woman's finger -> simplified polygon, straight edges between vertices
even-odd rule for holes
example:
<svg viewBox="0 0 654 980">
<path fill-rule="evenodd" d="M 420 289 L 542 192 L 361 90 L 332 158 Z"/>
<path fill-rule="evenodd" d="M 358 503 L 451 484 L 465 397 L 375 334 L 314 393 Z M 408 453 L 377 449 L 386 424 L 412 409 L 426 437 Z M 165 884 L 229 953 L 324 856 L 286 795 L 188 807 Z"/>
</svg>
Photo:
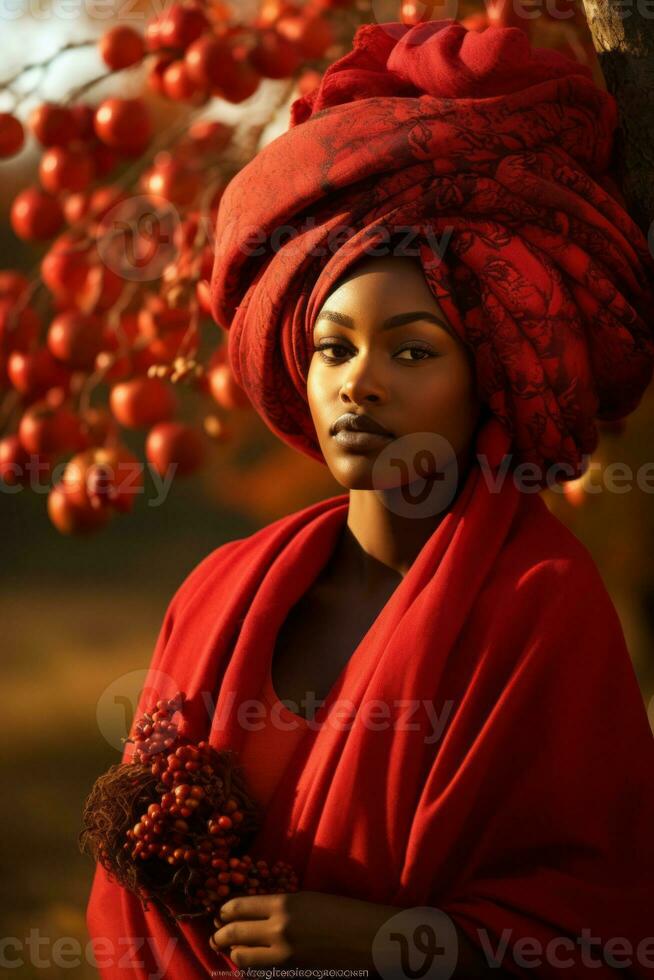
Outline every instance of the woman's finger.
<svg viewBox="0 0 654 980">
<path fill-rule="evenodd" d="M 264 920 L 253 920 L 251 921 L 240 921 L 228 923 L 213 933 L 213 938 L 216 945 L 223 947 L 238 944 L 250 946 L 265 946 L 267 938 L 264 925 Z"/>
</svg>

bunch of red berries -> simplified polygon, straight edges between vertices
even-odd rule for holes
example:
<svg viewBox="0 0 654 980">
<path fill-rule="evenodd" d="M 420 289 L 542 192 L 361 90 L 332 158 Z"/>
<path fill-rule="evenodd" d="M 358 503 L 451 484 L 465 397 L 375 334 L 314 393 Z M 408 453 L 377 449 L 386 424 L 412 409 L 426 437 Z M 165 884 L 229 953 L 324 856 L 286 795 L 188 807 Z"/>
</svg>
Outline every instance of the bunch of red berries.
<svg viewBox="0 0 654 980">
<path fill-rule="evenodd" d="M 142 716 L 134 727 L 134 736 L 124 741 L 135 743 L 134 761 L 115 766 L 96 781 L 84 808 L 84 828 L 80 836 L 80 849 L 98 860 L 113 877 L 144 900 L 156 900 L 176 918 L 217 913 L 219 906 L 232 896 L 295 892 L 300 884 L 290 865 L 278 861 L 270 868 L 265 860 L 256 861 L 244 851 L 259 826 L 261 813 L 257 804 L 249 797 L 244 778 L 231 750 L 216 751 L 204 740 L 195 745 L 181 737 L 173 715 L 181 711 L 185 696 L 180 692 L 170 699 L 158 701 L 153 712 Z"/>
</svg>

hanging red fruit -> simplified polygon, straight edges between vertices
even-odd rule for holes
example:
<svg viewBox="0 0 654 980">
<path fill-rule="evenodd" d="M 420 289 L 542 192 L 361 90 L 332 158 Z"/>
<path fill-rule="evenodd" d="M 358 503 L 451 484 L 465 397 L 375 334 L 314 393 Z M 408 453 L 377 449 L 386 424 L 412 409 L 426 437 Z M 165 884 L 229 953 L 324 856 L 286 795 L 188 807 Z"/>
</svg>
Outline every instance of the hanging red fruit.
<svg viewBox="0 0 654 980">
<path fill-rule="evenodd" d="M 37 339 L 40 327 L 40 319 L 35 310 L 28 306 L 15 310 L 15 300 L 4 298 L 0 300 L 0 354 L 7 355 L 15 350 L 26 351 Z"/>
<path fill-rule="evenodd" d="M 66 466 L 62 480 L 62 486 L 71 502 L 78 507 L 89 506 L 94 509 L 105 509 L 111 507 L 123 513 L 131 512 L 137 496 L 143 492 L 143 464 L 124 445 L 114 447 L 93 447 L 72 457 Z"/>
<path fill-rule="evenodd" d="M 13 230 L 19 238 L 29 241 L 45 241 L 54 237 L 61 228 L 64 222 L 64 215 L 60 204 L 56 198 L 37 187 L 28 187 L 17 195 L 12 204 L 10 214 L 10 219 Z"/>
<path fill-rule="evenodd" d="M 204 437 L 197 429 L 179 422 L 164 422 L 156 425 L 149 432 L 145 446 L 146 457 L 158 475 L 165 476 L 174 467 L 174 474 L 182 476 L 195 472 L 204 462 L 206 445 Z"/>
<path fill-rule="evenodd" d="M 21 444 L 28 453 L 55 455 L 72 451 L 78 451 L 86 446 L 87 442 L 82 432 L 80 420 L 77 414 L 65 406 L 55 407 L 51 405 L 45 399 L 27 408 L 20 422 L 18 432 Z"/>
<path fill-rule="evenodd" d="M 76 505 L 70 498 L 64 485 L 59 482 L 49 491 L 47 503 L 47 511 L 52 523 L 59 532 L 67 535 L 88 533 L 99 529 L 107 524 L 111 517 L 111 510 L 103 508 L 93 508 L 88 504 L 84 506 Z"/>
<path fill-rule="evenodd" d="M 78 126 L 72 109 L 51 103 L 43 103 L 34 109 L 29 118 L 29 126 L 36 138 L 44 147 L 59 146 L 65 146 L 78 137 Z"/>
<path fill-rule="evenodd" d="M 27 462 L 29 458 L 16 433 L 0 439 L 0 477 L 7 485 L 14 486 L 22 483 Z"/>
<path fill-rule="evenodd" d="M 30 398 L 42 396 L 49 388 L 69 386 L 70 376 L 63 365 L 54 358 L 50 351 L 44 348 L 36 348 L 28 352 L 15 351 L 10 355 L 7 364 L 7 370 L 8 376 L 14 388 L 22 394 Z"/>
<path fill-rule="evenodd" d="M 113 71 L 121 70 L 140 63 L 145 53 L 145 45 L 142 36 L 133 29 L 124 25 L 117 25 L 105 33 L 99 41 L 99 53 L 106 65 Z"/>
<path fill-rule="evenodd" d="M 202 8 L 191 4 L 184 6 L 180 4 L 173 4 L 162 16 L 158 23 L 157 41 L 159 45 L 164 47 L 185 49 L 204 33 L 210 30 L 211 26 Z"/>
<path fill-rule="evenodd" d="M 276 23 L 276 30 L 295 45 L 304 57 L 312 59 L 323 57 L 328 49 L 336 41 L 332 26 L 322 16 L 295 15 L 297 16 L 284 16 Z"/>
<path fill-rule="evenodd" d="M 264 77 L 274 79 L 282 79 L 291 77 L 302 62 L 302 57 L 296 45 L 286 37 L 273 28 L 264 28 L 258 34 L 256 44 L 249 54 L 249 60 L 258 73 Z"/>
<path fill-rule="evenodd" d="M 89 270 L 89 244 L 84 233 L 71 232 L 64 233 L 55 239 L 41 261 L 41 275 L 44 282 L 55 296 L 66 302 L 73 302 L 77 294 L 84 286 Z"/>
<path fill-rule="evenodd" d="M 22 274 L 13 270 L 0 270 L 0 299 L 7 299 L 15 301 L 19 299 L 27 288 L 29 284 L 28 279 Z"/>
<path fill-rule="evenodd" d="M 201 172 L 192 169 L 183 161 L 177 160 L 170 154 L 165 155 L 160 154 L 154 166 L 143 175 L 141 186 L 145 192 L 155 198 L 159 197 L 183 207 L 192 204 L 202 189 L 203 184 Z"/>
<path fill-rule="evenodd" d="M 126 428 L 138 428 L 149 427 L 161 421 L 169 421 L 173 416 L 177 408 L 177 401 L 175 393 L 167 383 L 157 378 L 140 377 L 114 385 L 110 395 L 110 408 L 117 421 Z"/>
<path fill-rule="evenodd" d="M 250 407 L 251 403 L 246 393 L 236 382 L 230 369 L 227 364 L 219 364 L 208 372 L 207 379 L 209 391 L 217 403 L 226 410 Z"/>
<path fill-rule="evenodd" d="M 246 49 L 239 46 L 230 38 L 208 35 L 201 38 L 188 48 L 185 57 L 185 61 L 190 77 L 200 85 L 231 102 L 238 103 L 253 95 L 259 87 L 260 75 L 249 62 Z"/>
<path fill-rule="evenodd" d="M 146 104 L 140 98 L 126 99 L 113 97 L 105 100 L 99 105 L 95 115 L 95 132 L 99 139 L 108 146 L 130 156 L 139 156 L 150 142 L 152 131 L 149 113 Z"/>
<path fill-rule="evenodd" d="M 22 148 L 24 144 L 25 135 L 23 126 L 19 119 L 11 113 L 5 112 L 0 112 L 0 158 L 7 158 L 16 155 Z"/>
<path fill-rule="evenodd" d="M 74 105 L 70 106 L 70 111 L 74 119 L 76 130 L 78 140 L 85 141 L 94 139 L 94 124 L 95 106 L 88 103 L 79 102 Z"/>
<path fill-rule="evenodd" d="M 66 192 L 79 192 L 85 190 L 91 182 L 94 176 L 94 168 L 93 161 L 86 149 L 77 149 L 70 147 L 52 147 L 43 154 L 39 166 L 39 177 L 43 188 L 55 194 Z"/>
<path fill-rule="evenodd" d="M 162 83 L 163 94 L 168 98 L 174 101 L 189 101 L 195 104 L 203 104 L 210 98 L 210 93 L 197 84 L 191 77 L 183 60 L 178 59 L 171 62 L 163 72 Z"/>
<path fill-rule="evenodd" d="M 61 313 L 52 320 L 47 332 L 47 346 L 53 356 L 70 367 L 81 370 L 92 370 L 96 357 L 103 347 L 103 321 L 98 315 L 86 314 L 73 310 Z"/>
</svg>

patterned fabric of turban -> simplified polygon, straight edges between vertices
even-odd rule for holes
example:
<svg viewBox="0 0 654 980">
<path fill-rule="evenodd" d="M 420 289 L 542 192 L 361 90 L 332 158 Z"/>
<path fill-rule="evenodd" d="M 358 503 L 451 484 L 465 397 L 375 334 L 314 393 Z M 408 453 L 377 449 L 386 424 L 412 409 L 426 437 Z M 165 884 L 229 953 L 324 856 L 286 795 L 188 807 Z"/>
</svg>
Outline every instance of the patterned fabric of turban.
<svg viewBox="0 0 654 980">
<path fill-rule="evenodd" d="M 458 336 L 473 351 L 480 396 L 510 436 L 515 460 L 542 467 L 565 462 L 578 477 L 599 439 L 594 419 L 616 420 L 635 410 L 651 378 L 654 355 L 654 265 L 645 237 L 629 216 L 611 171 L 617 115 L 615 98 L 594 83 L 589 70 L 555 51 L 533 48 L 521 29 L 492 27 L 477 33 L 450 19 L 410 27 L 399 23 L 364 25 L 356 33 L 353 50 L 329 67 L 317 89 L 292 103 L 290 129 L 263 148 L 229 184 L 219 206 L 211 291 L 214 319 L 228 331 L 228 356 L 234 375 L 270 428 L 287 443 L 323 462 L 305 394 L 314 323 L 328 295 L 355 261 L 379 253 L 397 231 L 420 261 L 430 289 Z"/>
</svg>

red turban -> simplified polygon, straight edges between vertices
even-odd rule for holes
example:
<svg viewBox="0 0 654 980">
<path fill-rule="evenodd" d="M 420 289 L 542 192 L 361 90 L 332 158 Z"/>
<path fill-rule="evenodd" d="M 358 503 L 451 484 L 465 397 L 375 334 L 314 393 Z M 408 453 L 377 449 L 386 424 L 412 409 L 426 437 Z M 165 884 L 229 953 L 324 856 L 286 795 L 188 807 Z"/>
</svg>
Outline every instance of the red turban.
<svg viewBox="0 0 654 980">
<path fill-rule="evenodd" d="M 352 264 L 366 255 L 382 254 L 399 230 L 421 263 L 429 287 L 454 329 L 473 353 L 480 396 L 511 437 L 515 461 L 535 463 L 544 470 L 553 463 L 567 463 L 578 477 L 598 442 L 594 419 L 615 420 L 635 410 L 651 378 L 654 355 L 653 261 L 644 235 L 629 216 L 610 172 L 617 113 L 616 100 L 593 82 L 590 70 L 555 51 L 533 48 L 521 29 L 492 27 L 477 33 L 450 19 L 409 27 L 396 22 L 360 26 L 351 52 L 330 66 L 317 89 L 292 104 L 290 129 L 265 147 L 229 184 L 219 206 L 211 293 L 214 319 L 229 332 L 228 355 L 233 373 L 269 427 L 287 443 L 324 462 L 308 406 L 306 384 L 313 351 L 313 325 L 327 297 Z"/>
</svg>

